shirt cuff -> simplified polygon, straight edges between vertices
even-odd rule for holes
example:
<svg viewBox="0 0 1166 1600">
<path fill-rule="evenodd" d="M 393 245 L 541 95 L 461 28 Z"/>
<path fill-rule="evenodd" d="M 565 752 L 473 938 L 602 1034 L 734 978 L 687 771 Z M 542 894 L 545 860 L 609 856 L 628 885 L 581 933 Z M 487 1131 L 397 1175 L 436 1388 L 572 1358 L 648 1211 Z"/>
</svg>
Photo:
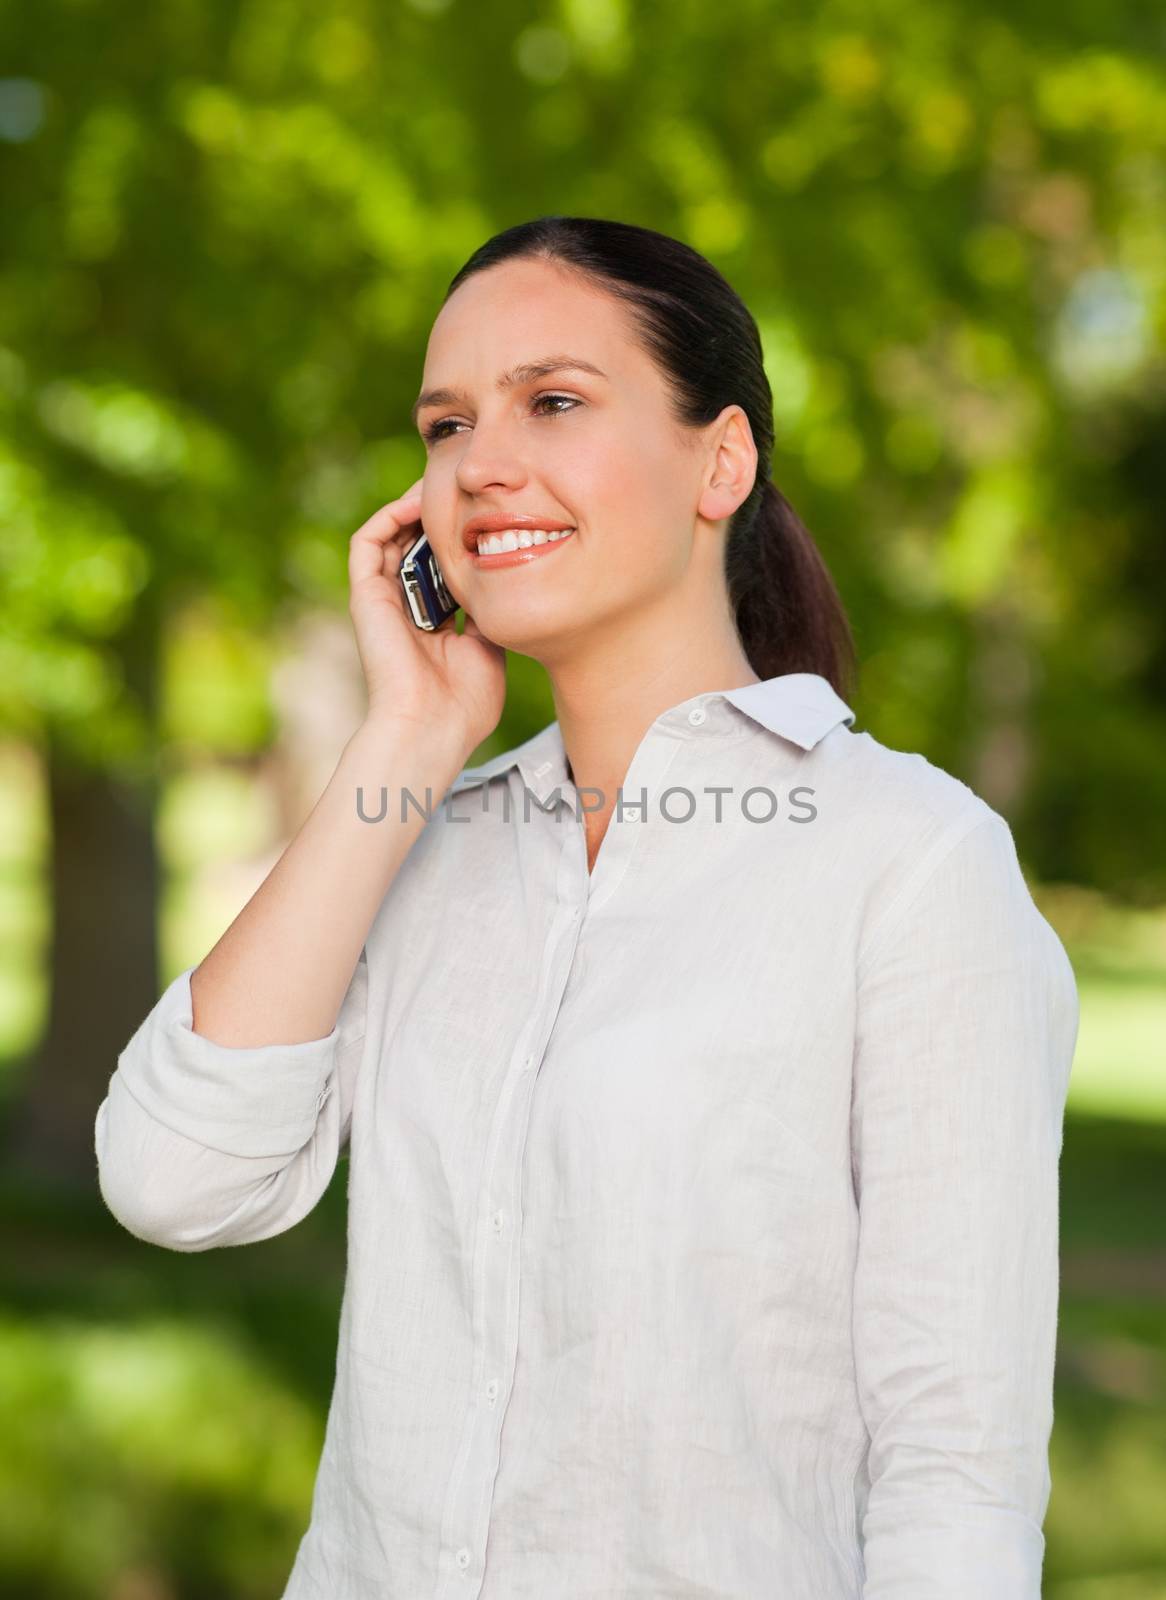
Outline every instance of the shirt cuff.
<svg viewBox="0 0 1166 1600">
<path fill-rule="evenodd" d="M 206 1147 L 246 1158 L 294 1154 L 310 1140 L 327 1094 L 341 1037 L 339 1024 L 322 1040 L 241 1048 L 219 1045 L 192 1030 L 191 966 L 170 983 L 119 1056 L 116 1075 L 147 1112 L 160 1124 Z"/>
<path fill-rule="evenodd" d="M 1040 1600 L 1045 1542 L 1043 1531 L 1030 1517 L 1012 1508 L 983 1504 L 941 1505 L 907 1497 L 902 1506 L 868 1514 L 864 1526 L 865 1581 L 862 1600 L 985 1600 Z"/>
</svg>

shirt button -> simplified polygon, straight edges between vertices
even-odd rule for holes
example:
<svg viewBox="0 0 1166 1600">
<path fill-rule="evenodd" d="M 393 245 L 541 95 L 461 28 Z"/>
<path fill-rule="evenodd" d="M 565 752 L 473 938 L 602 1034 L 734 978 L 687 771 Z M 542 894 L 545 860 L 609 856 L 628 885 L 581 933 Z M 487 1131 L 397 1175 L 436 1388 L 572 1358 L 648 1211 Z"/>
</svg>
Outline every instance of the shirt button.
<svg viewBox="0 0 1166 1600">
<path fill-rule="evenodd" d="M 521 1070 L 524 1072 L 530 1071 L 533 1065 L 534 1058 L 533 1055 L 528 1055 L 523 1062 Z"/>
<path fill-rule="evenodd" d="M 707 714 L 704 709 L 697 707 L 691 710 L 688 714 L 688 719 L 689 723 L 695 726 L 699 726 L 705 722 Z"/>
<path fill-rule="evenodd" d="M 471 1551 L 464 1547 L 457 1552 L 456 1557 L 457 1565 L 464 1571 L 468 1566 L 471 1559 Z"/>
<path fill-rule="evenodd" d="M 485 1392 L 488 1402 L 492 1405 L 495 1403 L 499 1389 L 499 1384 L 497 1378 L 489 1382 L 486 1386 Z"/>
<path fill-rule="evenodd" d="M 494 1213 L 492 1220 L 493 1226 L 496 1232 L 501 1233 L 503 1227 L 505 1213 L 500 1209 Z"/>
</svg>

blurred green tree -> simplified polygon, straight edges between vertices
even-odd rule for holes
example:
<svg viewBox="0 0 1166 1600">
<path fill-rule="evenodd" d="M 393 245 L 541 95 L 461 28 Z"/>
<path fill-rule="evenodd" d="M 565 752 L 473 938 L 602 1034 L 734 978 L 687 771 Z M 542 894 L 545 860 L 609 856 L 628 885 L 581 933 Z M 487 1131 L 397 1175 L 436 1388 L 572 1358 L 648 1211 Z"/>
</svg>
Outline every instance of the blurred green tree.
<svg viewBox="0 0 1166 1600">
<path fill-rule="evenodd" d="M 1011 819 L 1034 870 L 1150 901 L 1166 893 L 1166 854 L 1150 849 L 1166 805 L 1166 560 L 1161 533 L 1166 104 L 1159 21 L 1138 4 L 1006 7 L 917 1 L 655 6 L 564 0 L 541 9 L 427 0 L 374 10 L 360 0 L 215 0 L 150 9 L 47 1 L 1 10 L 0 165 L 6 224 L 0 247 L 0 727 L 42 748 L 51 792 L 53 935 L 49 1020 L 13 1123 L 14 1155 L 31 1170 L 92 1183 L 92 1118 L 119 1051 L 157 996 L 155 801 L 166 764 L 191 754 L 190 732 L 169 722 L 160 652 L 184 604 L 209 592 L 231 620 L 261 634 L 290 606 L 343 606 L 348 533 L 420 473 L 424 456 L 406 423 L 430 323 L 449 278 L 474 247 L 498 228 L 551 210 L 616 217 L 682 236 L 717 262 L 756 312 L 779 416 L 775 477 L 818 537 L 851 609 L 864 669 L 859 724 L 960 774 Z M 534 691 L 509 706 L 497 745 L 525 736 Z"/>
</svg>

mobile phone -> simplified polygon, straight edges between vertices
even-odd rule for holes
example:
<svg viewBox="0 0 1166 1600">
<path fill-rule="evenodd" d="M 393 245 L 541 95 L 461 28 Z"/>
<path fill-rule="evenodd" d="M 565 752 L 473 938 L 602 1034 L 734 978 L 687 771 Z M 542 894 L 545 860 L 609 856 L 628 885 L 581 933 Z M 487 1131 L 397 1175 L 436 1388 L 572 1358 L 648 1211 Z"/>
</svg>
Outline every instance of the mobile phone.
<svg viewBox="0 0 1166 1600">
<path fill-rule="evenodd" d="M 458 609 L 458 603 L 449 593 L 435 555 L 426 536 L 423 532 L 408 549 L 401 563 L 398 575 L 411 616 L 416 626 L 425 630 L 434 630 Z"/>
</svg>

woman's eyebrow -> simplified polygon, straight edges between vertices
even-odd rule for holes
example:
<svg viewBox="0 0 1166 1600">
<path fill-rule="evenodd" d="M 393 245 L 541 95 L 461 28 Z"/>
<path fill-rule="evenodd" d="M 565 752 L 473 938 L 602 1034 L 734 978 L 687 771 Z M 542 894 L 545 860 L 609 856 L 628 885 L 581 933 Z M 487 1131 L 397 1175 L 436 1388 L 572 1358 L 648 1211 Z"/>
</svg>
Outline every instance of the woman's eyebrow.
<svg viewBox="0 0 1166 1600">
<path fill-rule="evenodd" d="M 494 381 L 499 392 L 519 384 L 527 383 L 556 372 L 567 370 L 583 371 L 602 378 L 608 376 L 601 369 L 583 358 L 563 354 L 546 357 L 517 365 Z M 468 403 L 469 397 L 462 389 L 443 387 L 422 391 L 412 408 L 411 416 L 415 425 L 419 411 L 428 406 L 455 403 Z"/>
</svg>

